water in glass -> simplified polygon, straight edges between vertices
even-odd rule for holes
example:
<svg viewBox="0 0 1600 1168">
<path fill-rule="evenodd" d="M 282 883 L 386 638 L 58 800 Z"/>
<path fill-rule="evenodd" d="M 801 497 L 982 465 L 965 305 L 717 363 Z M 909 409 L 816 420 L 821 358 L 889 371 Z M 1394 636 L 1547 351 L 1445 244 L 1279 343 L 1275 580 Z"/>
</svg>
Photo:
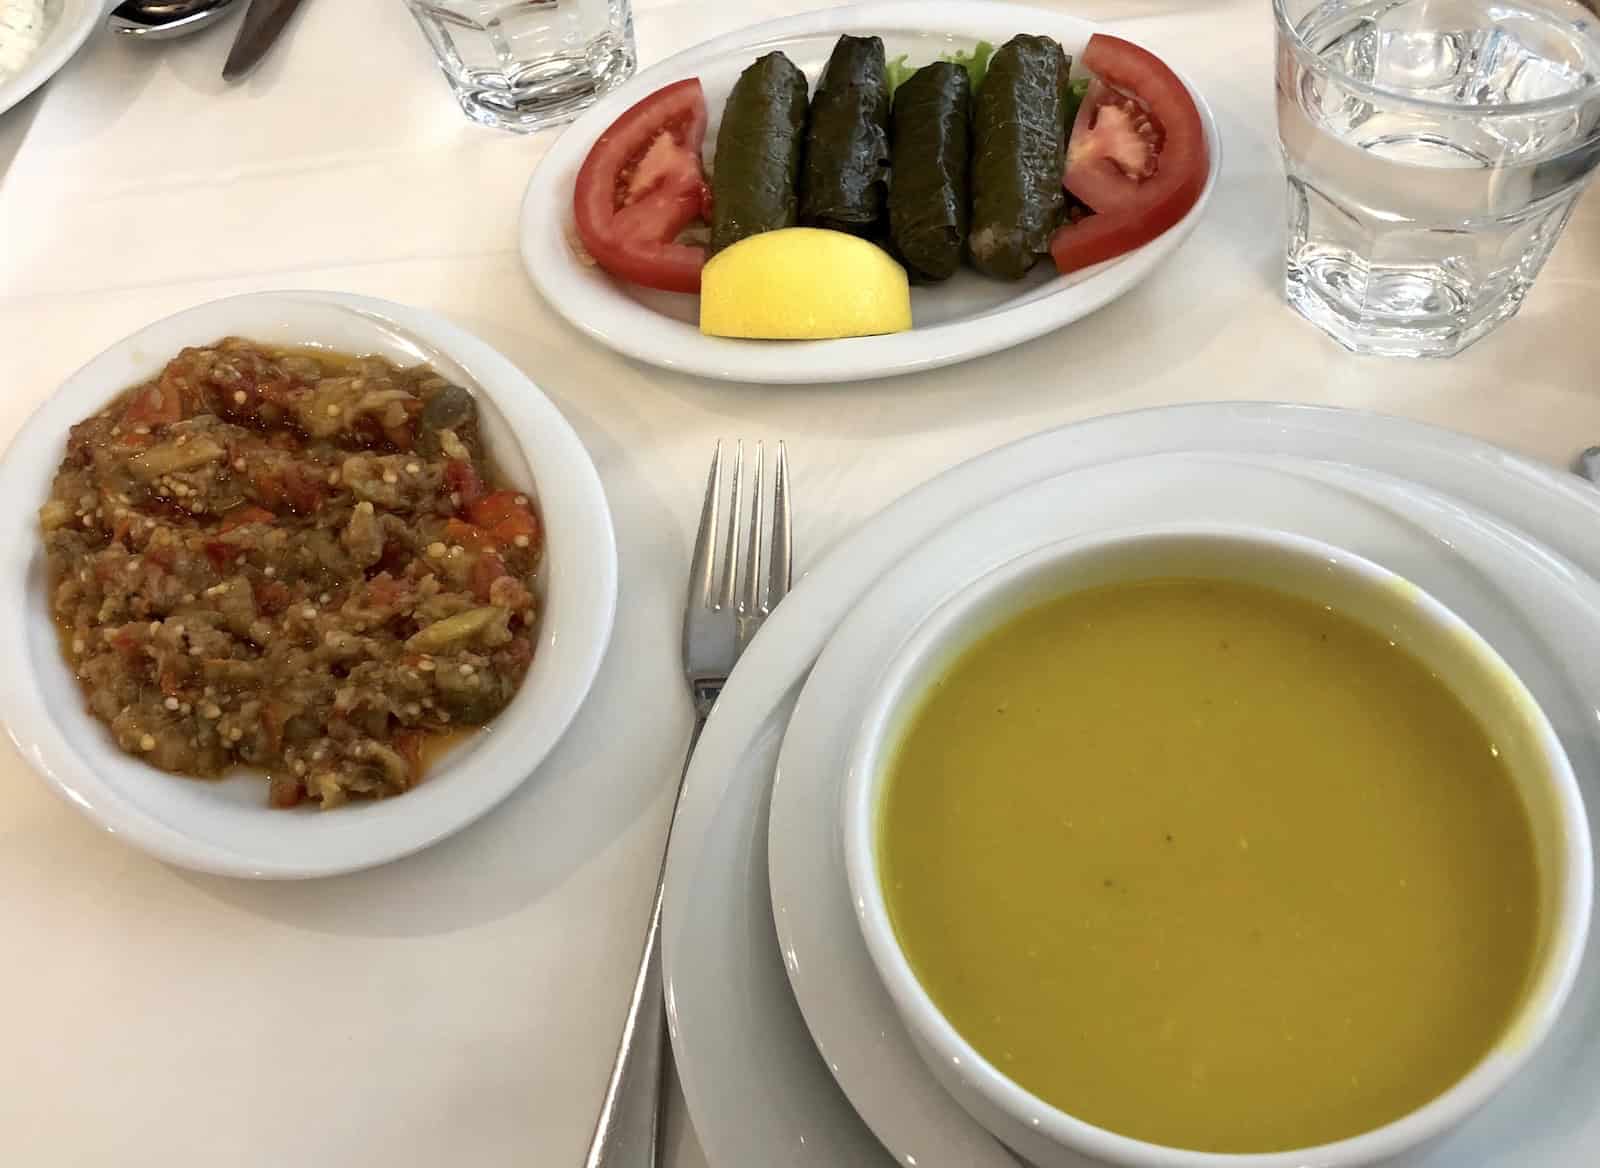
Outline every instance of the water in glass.
<svg viewBox="0 0 1600 1168">
<path fill-rule="evenodd" d="M 441 68 L 467 115 L 486 125 L 528 132 L 569 120 L 603 94 L 631 76 L 636 64 L 630 0 L 405 0 L 433 48 Z"/>
<path fill-rule="evenodd" d="M 1404 356 L 1443 356 L 1458 352 L 1514 314 L 1548 256 L 1600 154 L 1600 35 L 1593 12 L 1572 0 L 1376 0 L 1275 0 L 1279 25 L 1277 84 L 1279 127 L 1289 186 L 1285 289 L 1291 306 L 1355 351 Z"/>
</svg>

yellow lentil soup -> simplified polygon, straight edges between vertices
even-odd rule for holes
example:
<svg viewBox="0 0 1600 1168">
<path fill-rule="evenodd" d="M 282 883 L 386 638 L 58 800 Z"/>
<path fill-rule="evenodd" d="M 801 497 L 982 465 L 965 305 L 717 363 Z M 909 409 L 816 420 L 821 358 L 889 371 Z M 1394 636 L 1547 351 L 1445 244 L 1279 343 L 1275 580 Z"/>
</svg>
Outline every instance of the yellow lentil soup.
<svg viewBox="0 0 1600 1168">
<path fill-rule="evenodd" d="M 1333 610 L 1267 589 L 1232 582 L 1173 578 L 1107 586 L 1046 601 L 988 635 L 955 660 L 909 720 L 888 765 L 878 827 L 879 870 L 893 928 L 917 976 L 947 1020 L 995 1067 L 1043 1100 L 1094 1125 L 1146 1141 L 1198 1150 L 1245 1153 L 1309 1146 L 1356 1135 L 1396 1119 L 1450 1087 L 1496 1043 L 1521 1000 L 1531 974 L 1538 933 L 1539 874 L 1527 811 L 1488 734 L 1444 683 L 1390 641 Z"/>
</svg>

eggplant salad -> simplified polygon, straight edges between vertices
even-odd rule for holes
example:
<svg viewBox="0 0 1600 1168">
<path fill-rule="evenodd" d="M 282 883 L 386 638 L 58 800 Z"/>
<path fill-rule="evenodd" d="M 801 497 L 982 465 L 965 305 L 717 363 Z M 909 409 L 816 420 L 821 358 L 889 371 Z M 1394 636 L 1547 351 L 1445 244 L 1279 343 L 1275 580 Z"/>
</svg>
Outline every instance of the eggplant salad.
<svg viewBox="0 0 1600 1168">
<path fill-rule="evenodd" d="M 1197 202 L 1209 175 L 1209 150 L 1197 105 L 1183 82 L 1154 54 L 1119 38 L 1096 33 L 1077 62 L 1049 36 L 1018 34 L 997 48 L 985 43 L 918 66 L 887 56 L 881 37 L 840 36 L 813 90 L 804 72 L 781 51 L 768 52 L 744 69 L 724 103 L 708 175 L 702 159 L 709 120 L 704 90 L 696 77 L 669 85 L 634 105 L 598 138 L 580 169 L 573 194 L 577 237 L 597 266 L 619 280 L 652 288 L 701 295 L 701 330 L 712 335 L 785 338 L 866 335 L 910 327 L 909 286 L 947 280 L 964 266 L 993 279 L 1020 280 L 1048 255 L 1062 275 L 1114 258 L 1153 239 L 1180 221 Z"/>
</svg>

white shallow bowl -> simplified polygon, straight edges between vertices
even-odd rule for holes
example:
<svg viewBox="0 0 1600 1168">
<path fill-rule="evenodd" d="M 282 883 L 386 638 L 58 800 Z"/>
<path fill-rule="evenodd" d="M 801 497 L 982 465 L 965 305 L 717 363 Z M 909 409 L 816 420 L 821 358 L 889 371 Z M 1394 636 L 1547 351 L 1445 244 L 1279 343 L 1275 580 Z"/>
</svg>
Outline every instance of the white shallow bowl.
<svg viewBox="0 0 1600 1168">
<path fill-rule="evenodd" d="M 603 344 L 644 362 L 705 377 L 763 383 L 838 382 L 895 375 L 946 365 L 1005 349 L 1078 320 L 1124 294 L 1170 257 L 1201 219 L 1221 169 L 1221 144 L 1213 116 L 1201 93 L 1185 80 L 1199 110 L 1210 150 L 1209 178 L 1196 204 L 1176 226 L 1130 253 L 1063 278 L 1046 256 L 1021 282 L 998 281 L 965 269 L 942 284 L 914 287 L 911 295 L 915 327 L 908 333 L 818 341 L 740 340 L 703 336 L 697 327 L 698 297 L 633 288 L 578 258 L 571 244 L 573 190 L 578 168 L 601 133 L 630 106 L 668 83 L 697 75 L 702 81 L 710 114 L 705 153 L 712 154 L 724 102 L 742 70 L 767 51 L 782 50 L 815 83 L 840 34 L 879 35 L 890 60 L 903 53 L 918 66 L 985 39 L 997 45 L 1020 33 L 1051 35 L 1076 61 L 1093 32 L 1116 30 L 1056 11 L 981 0 L 892 0 L 816 11 L 743 29 L 685 51 L 642 73 L 600 101 L 563 133 L 535 171 L 524 198 L 520 228 L 522 257 L 529 276 L 556 312 Z"/>
<path fill-rule="evenodd" d="M 108 5 L 108 0 L 44 0 L 46 30 L 43 41 L 16 76 L 0 82 L 0 115 L 20 102 L 63 67 L 80 48 L 103 18 Z"/>
<path fill-rule="evenodd" d="M 121 341 L 73 375 L 27 422 L 0 462 L 0 496 L 10 501 L 0 520 L 0 638 L 12 649 L 0 664 L 0 718 L 19 752 L 50 784 L 109 832 L 177 866 L 254 878 L 302 878 L 353 871 L 412 853 L 462 828 L 502 800 L 528 777 L 560 739 L 587 695 L 610 637 L 616 604 L 617 560 L 610 512 L 597 473 L 577 435 L 548 399 L 507 358 L 440 317 L 384 301 L 340 294 L 283 292 L 245 295 L 208 303 L 160 321 Z M 164 774 L 116 749 L 103 725 L 92 718 L 61 652 L 49 611 L 47 569 L 36 517 L 62 457 L 67 430 L 127 388 L 153 375 L 185 345 L 207 344 L 230 334 L 270 343 L 379 355 L 401 364 L 427 363 L 476 394 L 485 443 L 503 475 L 537 498 L 547 540 L 540 584 L 544 602 L 533 665 L 514 700 L 493 722 L 435 761 L 423 783 L 400 797 L 331 809 L 270 810 L 263 777 L 241 773 L 213 782 Z"/>
<path fill-rule="evenodd" d="M 1146 529 L 1065 541 L 1018 558 L 980 578 L 928 616 L 889 664 L 866 711 L 851 754 L 842 811 L 847 876 L 866 948 L 919 1053 L 944 1088 L 995 1136 L 1043 1168 L 1078 1168 L 1084 1155 L 1109 1163 L 1147 1168 L 1337 1168 L 1379 1163 L 1435 1138 L 1470 1114 L 1511 1078 L 1549 1033 L 1579 969 L 1591 911 L 1592 861 L 1586 814 L 1574 775 L 1556 734 L 1534 698 L 1499 655 L 1454 613 L 1410 583 L 1363 558 L 1304 537 L 1259 529 L 1187 526 Z M 1101 585 L 1173 575 L 1235 580 L 1269 587 L 1333 606 L 1407 650 L 1440 676 L 1482 722 L 1504 755 L 1530 816 L 1541 872 L 1540 931 L 1531 986 L 1502 1038 L 1458 1083 L 1425 1105 L 1387 1125 L 1329 1145 L 1268 1154 L 1217 1154 L 1154 1145 L 1088 1124 L 1038 1099 L 996 1069 L 949 1024 L 914 975 L 890 924 L 877 869 L 877 825 L 886 765 L 923 695 L 955 657 L 987 633 L 1046 598 Z"/>
</svg>

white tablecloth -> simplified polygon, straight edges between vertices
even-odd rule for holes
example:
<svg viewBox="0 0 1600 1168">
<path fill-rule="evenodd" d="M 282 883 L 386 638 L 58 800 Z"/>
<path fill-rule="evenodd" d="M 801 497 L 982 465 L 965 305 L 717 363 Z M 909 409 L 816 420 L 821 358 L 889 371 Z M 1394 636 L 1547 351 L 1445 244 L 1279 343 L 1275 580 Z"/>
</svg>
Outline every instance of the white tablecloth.
<svg viewBox="0 0 1600 1168">
<path fill-rule="evenodd" d="M 42 784 L 7 745 L 0 754 L 0 1164 L 158 1166 L 576 1166 L 590 1132 L 633 966 L 690 716 L 677 671 L 680 591 L 709 448 L 716 437 L 787 438 L 797 479 L 797 549 L 802 569 L 880 506 L 934 473 L 998 443 L 1076 418 L 1170 402 L 1226 398 L 1290 399 L 1380 409 L 1451 426 L 1558 463 L 1600 436 L 1600 204 L 1586 199 L 1519 319 L 1453 362 L 1421 364 L 1352 358 L 1285 309 L 1279 291 L 1281 192 L 1272 109 L 1272 27 L 1266 0 L 1077 0 L 1070 8 L 1144 38 L 1186 69 L 1212 100 L 1224 135 L 1225 173 L 1208 217 L 1174 262 L 1134 293 L 1081 324 L 1004 354 L 929 374 L 865 385 L 771 389 L 699 382 L 630 363 L 578 336 L 537 297 L 519 265 L 515 229 L 521 191 L 554 135 L 521 137 L 482 130 L 460 116 L 400 0 L 311 0 L 264 65 L 242 86 L 220 82 L 231 27 L 160 47 L 99 36 L 43 93 L 0 119 L 0 442 L 73 370 L 117 338 L 160 316 L 221 295 L 264 288 L 333 288 L 394 298 L 442 312 L 501 348 L 557 400 L 593 451 L 616 514 L 623 575 L 617 635 L 589 705 L 556 755 L 513 799 L 478 825 L 420 856 L 352 878 L 283 886 L 206 878 L 169 869 L 104 836 Z M 807 7 L 780 1 L 635 0 L 643 63 L 738 26 Z M 701 1164 L 692 1136 L 674 1124 L 671 1163 Z"/>
</svg>

